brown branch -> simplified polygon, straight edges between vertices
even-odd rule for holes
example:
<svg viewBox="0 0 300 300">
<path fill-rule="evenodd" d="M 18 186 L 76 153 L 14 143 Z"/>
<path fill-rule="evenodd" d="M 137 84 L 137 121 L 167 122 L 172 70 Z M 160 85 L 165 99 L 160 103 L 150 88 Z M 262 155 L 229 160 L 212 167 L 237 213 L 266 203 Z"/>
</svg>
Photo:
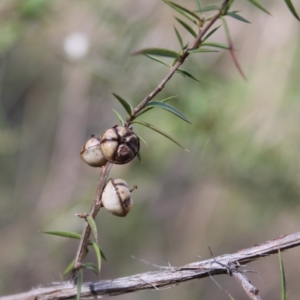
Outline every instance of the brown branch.
<svg viewBox="0 0 300 300">
<path fill-rule="evenodd" d="M 129 126 L 139 112 L 145 107 L 148 102 L 152 99 L 163 89 L 165 85 L 171 78 L 176 71 L 183 63 L 189 55 L 189 51 L 197 48 L 201 45 L 201 40 L 206 33 L 209 29 L 219 18 L 222 14 L 224 9 L 230 0 L 225 0 L 222 5 L 220 9 L 210 20 L 204 27 L 199 30 L 199 34 L 187 49 L 183 52 L 179 59 L 164 78 L 161 82 L 152 92 L 148 94 L 145 98 L 133 111 L 126 121 L 126 125 L 124 126 Z M 76 281 L 76 272 L 80 269 L 82 265 L 82 261 L 84 257 L 89 243 L 89 239 L 91 231 L 89 224 L 86 221 L 83 228 L 82 237 L 80 241 L 75 259 L 74 266 L 71 276 L 72 281 Z M 102 167 L 100 176 L 96 190 L 96 195 L 92 206 L 89 214 L 95 218 L 100 209 L 101 205 L 101 195 L 112 165 L 111 163 L 107 163 L 106 165 Z"/>
<path fill-rule="evenodd" d="M 203 28 L 200 28 L 198 35 L 188 48 L 184 50 L 180 56 L 179 60 L 175 63 L 167 74 L 154 90 L 145 97 L 140 104 L 135 107 L 131 115 L 127 118 L 126 123 L 129 126 L 136 116 L 147 104 L 151 100 L 160 92 L 161 92 L 165 85 L 172 77 L 177 70 L 184 62 L 190 54 L 189 51 L 196 49 L 198 49 L 201 44 L 202 39 L 207 32 L 216 21 L 222 16 L 224 8 L 229 4 L 229 0 L 225 0 L 221 6 L 220 9 L 210 20 Z"/>
<path fill-rule="evenodd" d="M 300 245 L 300 231 L 289 235 L 285 235 L 249 248 L 244 249 L 232 254 L 226 254 L 208 260 L 196 262 L 180 267 L 161 267 L 159 271 L 144 273 L 112 280 L 103 280 L 96 282 L 85 283 L 82 288 L 81 299 L 95 299 L 96 296 L 112 296 L 149 289 L 158 290 L 162 287 L 178 284 L 187 281 L 217 275 L 224 274 L 231 275 L 242 284 L 245 290 L 250 292 L 249 297 L 256 300 L 260 299 L 256 288 L 251 285 L 237 270 L 242 265 L 263 257 L 273 254 L 277 254 L 278 250 L 283 251 Z M 61 282 L 48 287 L 40 287 L 24 293 L 4 297 L 0 297 L 0 300 L 53 300 L 68 299 L 76 296 L 77 290 L 76 286 L 68 282 Z"/>
<path fill-rule="evenodd" d="M 74 280 L 76 279 L 76 273 L 81 267 L 83 258 L 84 258 L 89 242 L 90 232 L 91 234 L 91 229 L 88 223 L 86 222 L 85 222 L 82 233 L 74 263 L 74 268 L 71 275 L 71 279 Z M 100 209 L 101 205 L 101 196 L 107 179 L 110 171 L 112 167 L 111 163 L 107 162 L 101 169 L 101 171 L 96 190 L 94 201 L 89 213 L 93 218 L 95 218 Z"/>
<path fill-rule="evenodd" d="M 232 277 L 236 279 L 236 280 L 243 288 L 250 299 L 255 300 L 262 300 L 258 293 L 259 293 L 259 290 L 251 284 L 250 280 L 243 274 L 237 271 L 233 271 L 231 275 Z"/>
</svg>

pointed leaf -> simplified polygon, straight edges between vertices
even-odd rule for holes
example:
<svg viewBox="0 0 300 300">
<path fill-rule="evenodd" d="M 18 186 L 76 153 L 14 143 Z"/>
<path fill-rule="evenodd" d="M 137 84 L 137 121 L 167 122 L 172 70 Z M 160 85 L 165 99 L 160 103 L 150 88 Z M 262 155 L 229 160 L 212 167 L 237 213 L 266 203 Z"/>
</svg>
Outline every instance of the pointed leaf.
<svg viewBox="0 0 300 300">
<path fill-rule="evenodd" d="M 167 0 L 163 0 L 165 3 L 178 12 L 182 15 L 184 16 L 196 24 L 198 23 L 195 20 L 195 19 L 199 21 L 200 21 L 200 17 L 195 13 L 173 2 Z"/>
<path fill-rule="evenodd" d="M 107 261 L 107 260 L 104 253 L 101 249 L 98 244 L 96 244 L 99 248 L 100 250 L 101 258 L 106 261 Z M 95 242 L 90 242 L 89 245 L 92 246 L 93 246 L 93 243 Z"/>
<path fill-rule="evenodd" d="M 79 300 L 80 300 L 81 293 L 83 282 L 83 273 L 82 269 L 80 269 L 77 274 L 77 295 L 76 299 Z"/>
<path fill-rule="evenodd" d="M 148 107 L 143 109 L 135 116 L 138 117 L 148 111 L 154 108 L 152 107 Z M 179 97 L 177 96 L 173 96 L 166 98 L 162 100 L 159 101 L 165 103 L 172 99 Z M 152 101 L 154 101 L 153 99 Z"/>
<path fill-rule="evenodd" d="M 91 270 L 98 276 L 99 276 L 99 272 L 96 265 L 92 263 L 84 263 L 83 265 L 82 263 L 82 268 L 86 269 Z"/>
<path fill-rule="evenodd" d="M 89 252 L 89 248 L 86 248 L 85 252 L 83 257 L 85 258 L 85 256 L 86 258 Z"/>
<path fill-rule="evenodd" d="M 255 6 L 263 11 L 268 14 L 271 15 L 269 11 L 262 6 L 258 1 L 254 0 L 247 0 L 250 2 Z"/>
<path fill-rule="evenodd" d="M 92 245 L 96 255 L 98 267 L 98 274 L 100 273 L 101 267 L 101 250 L 98 244 L 94 242 L 92 242 Z"/>
<path fill-rule="evenodd" d="M 135 52 L 134 51 L 134 55 L 139 55 L 139 54 L 160 56 L 164 57 L 177 58 L 177 59 L 179 58 L 179 54 L 176 52 L 171 50 L 159 48 L 145 48 L 147 49 L 142 49 Z"/>
<path fill-rule="evenodd" d="M 230 49 L 228 46 L 220 43 L 212 42 L 204 42 L 200 45 L 203 46 L 207 46 L 219 48 L 226 49 L 228 49 L 226 50 Z"/>
<path fill-rule="evenodd" d="M 228 27 L 226 20 L 222 17 L 221 18 L 224 28 L 225 32 L 228 42 L 229 46 L 229 50 L 233 61 L 236 67 L 241 75 L 244 79 L 244 80 L 248 80 L 247 79 L 239 64 L 237 59 L 235 55 L 233 44 L 231 39 Z"/>
<path fill-rule="evenodd" d="M 151 59 L 164 65 L 168 67 L 169 67 L 169 65 L 163 61 L 159 59 L 154 56 L 146 54 L 143 55 Z"/>
<path fill-rule="evenodd" d="M 213 29 L 204 37 L 203 42 L 207 39 L 221 27 L 221 25 L 219 25 L 219 26 Z M 203 43 L 202 44 L 203 46 Z"/>
<path fill-rule="evenodd" d="M 139 112 L 136 116 L 137 117 L 143 114 L 148 111 L 153 109 L 153 107 L 148 107 L 144 109 Z M 177 95 L 175 96 L 171 96 L 162 100 L 160 101 L 164 103 L 165 103 L 172 99 L 179 97 Z"/>
<path fill-rule="evenodd" d="M 252 23 L 250 22 L 246 19 L 234 12 L 227 12 L 227 14 L 225 15 L 231 16 L 233 18 L 246 23 Z"/>
<path fill-rule="evenodd" d="M 182 50 L 184 47 L 182 39 L 178 31 L 174 25 L 174 29 L 178 40 L 181 48 Z"/>
<path fill-rule="evenodd" d="M 143 164 L 142 159 L 140 152 L 140 150 L 137 154 L 137 157 L 140 163 Z"/>
<path fill-rule="evenodd" d="M 81 237 L 81 235 L 77 233 L 64 231 L 42 231 L 43 233 L 53 235 L 64 237 L 78 239 L 82 238 Z"/>
<path fill-rule="evenodd" d="M 138 136 L 139 140 L 143 142 L 146 146 L 147 148 L 148 146 L 148 145 L 144 139 L 139 135 Z"/>
<path fill-rule="evenodd" d="M 113 111 L 119 120 L 122 125 L 123 127 L 125 123 L 123 119 L 119 113 L 115 110 L 113 108 Z"/>
<path fill-rule="evenodd" d="M 163 109 L 168 111 L 172 113 L 180 118 L 185 121 L 189 123 L 191 123 L 182 113 L 172 106 L 168 104 L 157 101 L 151 101 L 145 106 L 147 107 L 151 107 L 155 108 L 155 107 Z"/>
<path fill-rule="evenodd" d="M 90 227 L 96 241 L 98 243 L 97 227 L 96 223 L 95 222 L 95 221 L 91 215 L 88 215 L 86 219 Z"/>
<path fill-rule="evenodd" d="M 281 300 L 286 300 L 287 298 L 286 285 L 286 281 L 284 267 L 282 259 L 282 257 L 280 249 L 278 251 L 279 258 L 280 270 L 280 275 L 281 291 Z"/>
<path fill-rule="evenodd" d="M 197 35 L 195 31 L 186 23 L 180 19 L 176 17 L 175 18 L 188 32 L 195 37 L 197 37 Z"/>
<path fill-rule="evenodd" d="M 64 277 L 65 276 L 73 270 L 74 266 L 75 260 L 72 260 L 70 264 L 67 266 L 62 275 Z"/>
<path fill-rule="evenodd" d="M 178 95 L 173 95 L 175 96 L 171 96 L 166 98 L 162 100 L 160 100 L 160 102 L 167 103 L 168 101 L 178 97 Z"/>
<path fill-rule="evenodd" d="M 225 1 L 227 2 L 223 8 L 222 11 L 222 16 L 226 15 L 228 11 L 231 7 L 234 1 L 235 0 L 228 0 L 230 1 Z"/>
<path fill-rule="evenodd" d="M 132 107 L 128 102 L 118 95 L 114 93 L 112 93 L 113 95 L 120 103 L 129 115 L 131 115 L 132 111 Z"/>
<path fill-rule="evenodd" d="M 296 10 L 293 5 L 291 0 L 284 0 L 288 7 L 291 12 L 298 21 L 300 21 L 300 19 L 299 15 L 298 15 Z"/>
<path fill-rule="evenodd" d="M 215 53 L 216 52 L 220 52 L 217 50 L 215 50 L 203 48 L 198 48 L 200 49 L 191 50 L 187 51 L 192 54 L 193 53 L 202 53 L 211 52 Z"/>
<path fill-rule="evenodd" d="M 153 131 L 157 131 L 155 132 L 159 133 L 167 138 L 182 148 L 186 151 L 189 152 L 189 150 L 187 149 L 174 139 L 166 133 L 161 130 L 157 128 L 151 124 L 144 122 L 135 120 L 135 121 L 132 122 L 138 124 L 139 124 L 153 130 Z"/>
<path fill-rule="evenodd" d="M 200 0 L 196 0 L 197 5 L 199 10 L 203 9 L 202 8 L 202 4 L 201 6 Z"/>
<path fill-rule="evenodd" d="M 207 12 L 211 11 L 220 10 L 220 7 L 216 5 L 210 5 L 202 8 L 200 8 L 195 12 L 201 12 L 199 13 Z"/>
<path fill-rule="evenodd" d="M 180 73 L 181 75 L 186 76 L 198 82 L 202 82 L 199 80 L 191 74 L 190 73 L 186 71 L 181 69 L 177 69 L 176 72 Z"/>
<path fill-rule="evenodd" d="M 107 261 L 106 257 L 103 251 L 102 250 L 101 248 L 100 250 L 101 258 L 105 261 Z"/>
</svg>

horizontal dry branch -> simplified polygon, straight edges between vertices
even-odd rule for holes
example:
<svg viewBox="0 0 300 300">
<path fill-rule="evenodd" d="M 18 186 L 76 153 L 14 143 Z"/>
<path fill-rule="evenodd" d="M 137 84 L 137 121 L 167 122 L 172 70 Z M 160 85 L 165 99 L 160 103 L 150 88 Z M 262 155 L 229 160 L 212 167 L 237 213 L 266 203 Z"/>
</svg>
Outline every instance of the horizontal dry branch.
<svg viewBox="0 0 300 300">
<path fill-rule="evenodd" d="M 189 280 L 202 278 L 215 275 L 224 274 L 233 275 L 241 265 L 248 263 L 257 259 L 289 249 L 300 245 L 300 232 L 288 235 L 284 235 L 252 247 L 244 249 L 232 254 L 226 254 L 207 260 L 196 262 L 180 267 L 160 267 L 160 271 L 148 272 L 131 276 L 109 280 L 101 280 L 97 282 L 84 283 L 82 290 L 81 299 L 95 299 L 104 296 L 109 296 L 118 295 L 148 289 L 154 289 L 158 290 L 162 287 L 181 283 Z M 76 287 L 72 284 L 68 282 L 60 282 L 47 287 L 39 287 L 25 293 L 2 297 L 0 297 L 0 300 L 39 300 L 70 299 L 76 297 Z"/>
</svg>

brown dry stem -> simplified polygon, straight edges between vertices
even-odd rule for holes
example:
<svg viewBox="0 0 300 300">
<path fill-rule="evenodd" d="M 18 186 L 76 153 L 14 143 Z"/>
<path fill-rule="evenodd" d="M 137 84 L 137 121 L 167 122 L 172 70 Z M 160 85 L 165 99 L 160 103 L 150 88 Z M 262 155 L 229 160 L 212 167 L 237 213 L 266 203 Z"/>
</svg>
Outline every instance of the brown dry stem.
<svg viewBox="0 0 300 300">
<path fill-rule="evenodd" d="M 278 250 L 283 251 L 300 245 L 300 231 L 292 234 L 281 236 L 271 240 L 252 247 L 241 250 L 235 253 L 222 255 L 211 259 L 196 262 L 180 267 L 167 266 L 159 267 L 159 271 L 149 272 L 111 280 L 101 280 L 97 282 L 90 282 L 84 283 L 82 288 L 81 299 L 93 299 L 103 296 L 111 296 L 144 290 L 159 290 L 164 287 L 171 286 L 187 281 L 224 274 L 234 277 L 237 281 L 244 288 L 250 299 L 259 300 L 258 290 L 246 279 L 243 272 L 237 270 L 243 265 L 272 254 L 277 254 Z M 60 282 L 47 287 L 39 287 L 28 292 L 4 297 L 0 297 L 0 300 L 57 300 L 75 298 L 77 293 L 77 287 L 69 282 Z"/>
</svg>

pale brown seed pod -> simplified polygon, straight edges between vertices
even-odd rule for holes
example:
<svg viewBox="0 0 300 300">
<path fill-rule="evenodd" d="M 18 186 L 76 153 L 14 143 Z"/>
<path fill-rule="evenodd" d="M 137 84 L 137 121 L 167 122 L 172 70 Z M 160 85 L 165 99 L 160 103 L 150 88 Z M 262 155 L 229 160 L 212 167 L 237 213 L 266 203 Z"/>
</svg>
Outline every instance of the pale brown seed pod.
<svg viewBox="0 0 300 300">
<path fill-rule="evenodd" d="M 139 150 L 140 146 L 139 138 L 137 136 L 130 128 L 117 125 L 105 131 L 101 138 L 100 148 L 105 158 L 109 161 L 115 164 L 125 164 L 132 160 L 137 154 Z"/>
<path fill-rule="evenodd" d="M 110 213 L 117 216 L 122 217 L 126 216 L 131 209 L 133 204 L 131 197 L 131 192 L 128 187 L 127 183 L 122 179 L 110 179 L 107 183 L 103 191 L 101 200 L 103 205 L 106 209 Z"/>
<path fill-rule="evenodd" d="M 97 138 L 93 136 L 86 143 L 82 148 L 81 152 L 80 153 L 82 160 L 92 167 L 100 167 L 104 165 L 107 161 L 102 153 L 100 149 L 100 138 Z"/>
</svg>

